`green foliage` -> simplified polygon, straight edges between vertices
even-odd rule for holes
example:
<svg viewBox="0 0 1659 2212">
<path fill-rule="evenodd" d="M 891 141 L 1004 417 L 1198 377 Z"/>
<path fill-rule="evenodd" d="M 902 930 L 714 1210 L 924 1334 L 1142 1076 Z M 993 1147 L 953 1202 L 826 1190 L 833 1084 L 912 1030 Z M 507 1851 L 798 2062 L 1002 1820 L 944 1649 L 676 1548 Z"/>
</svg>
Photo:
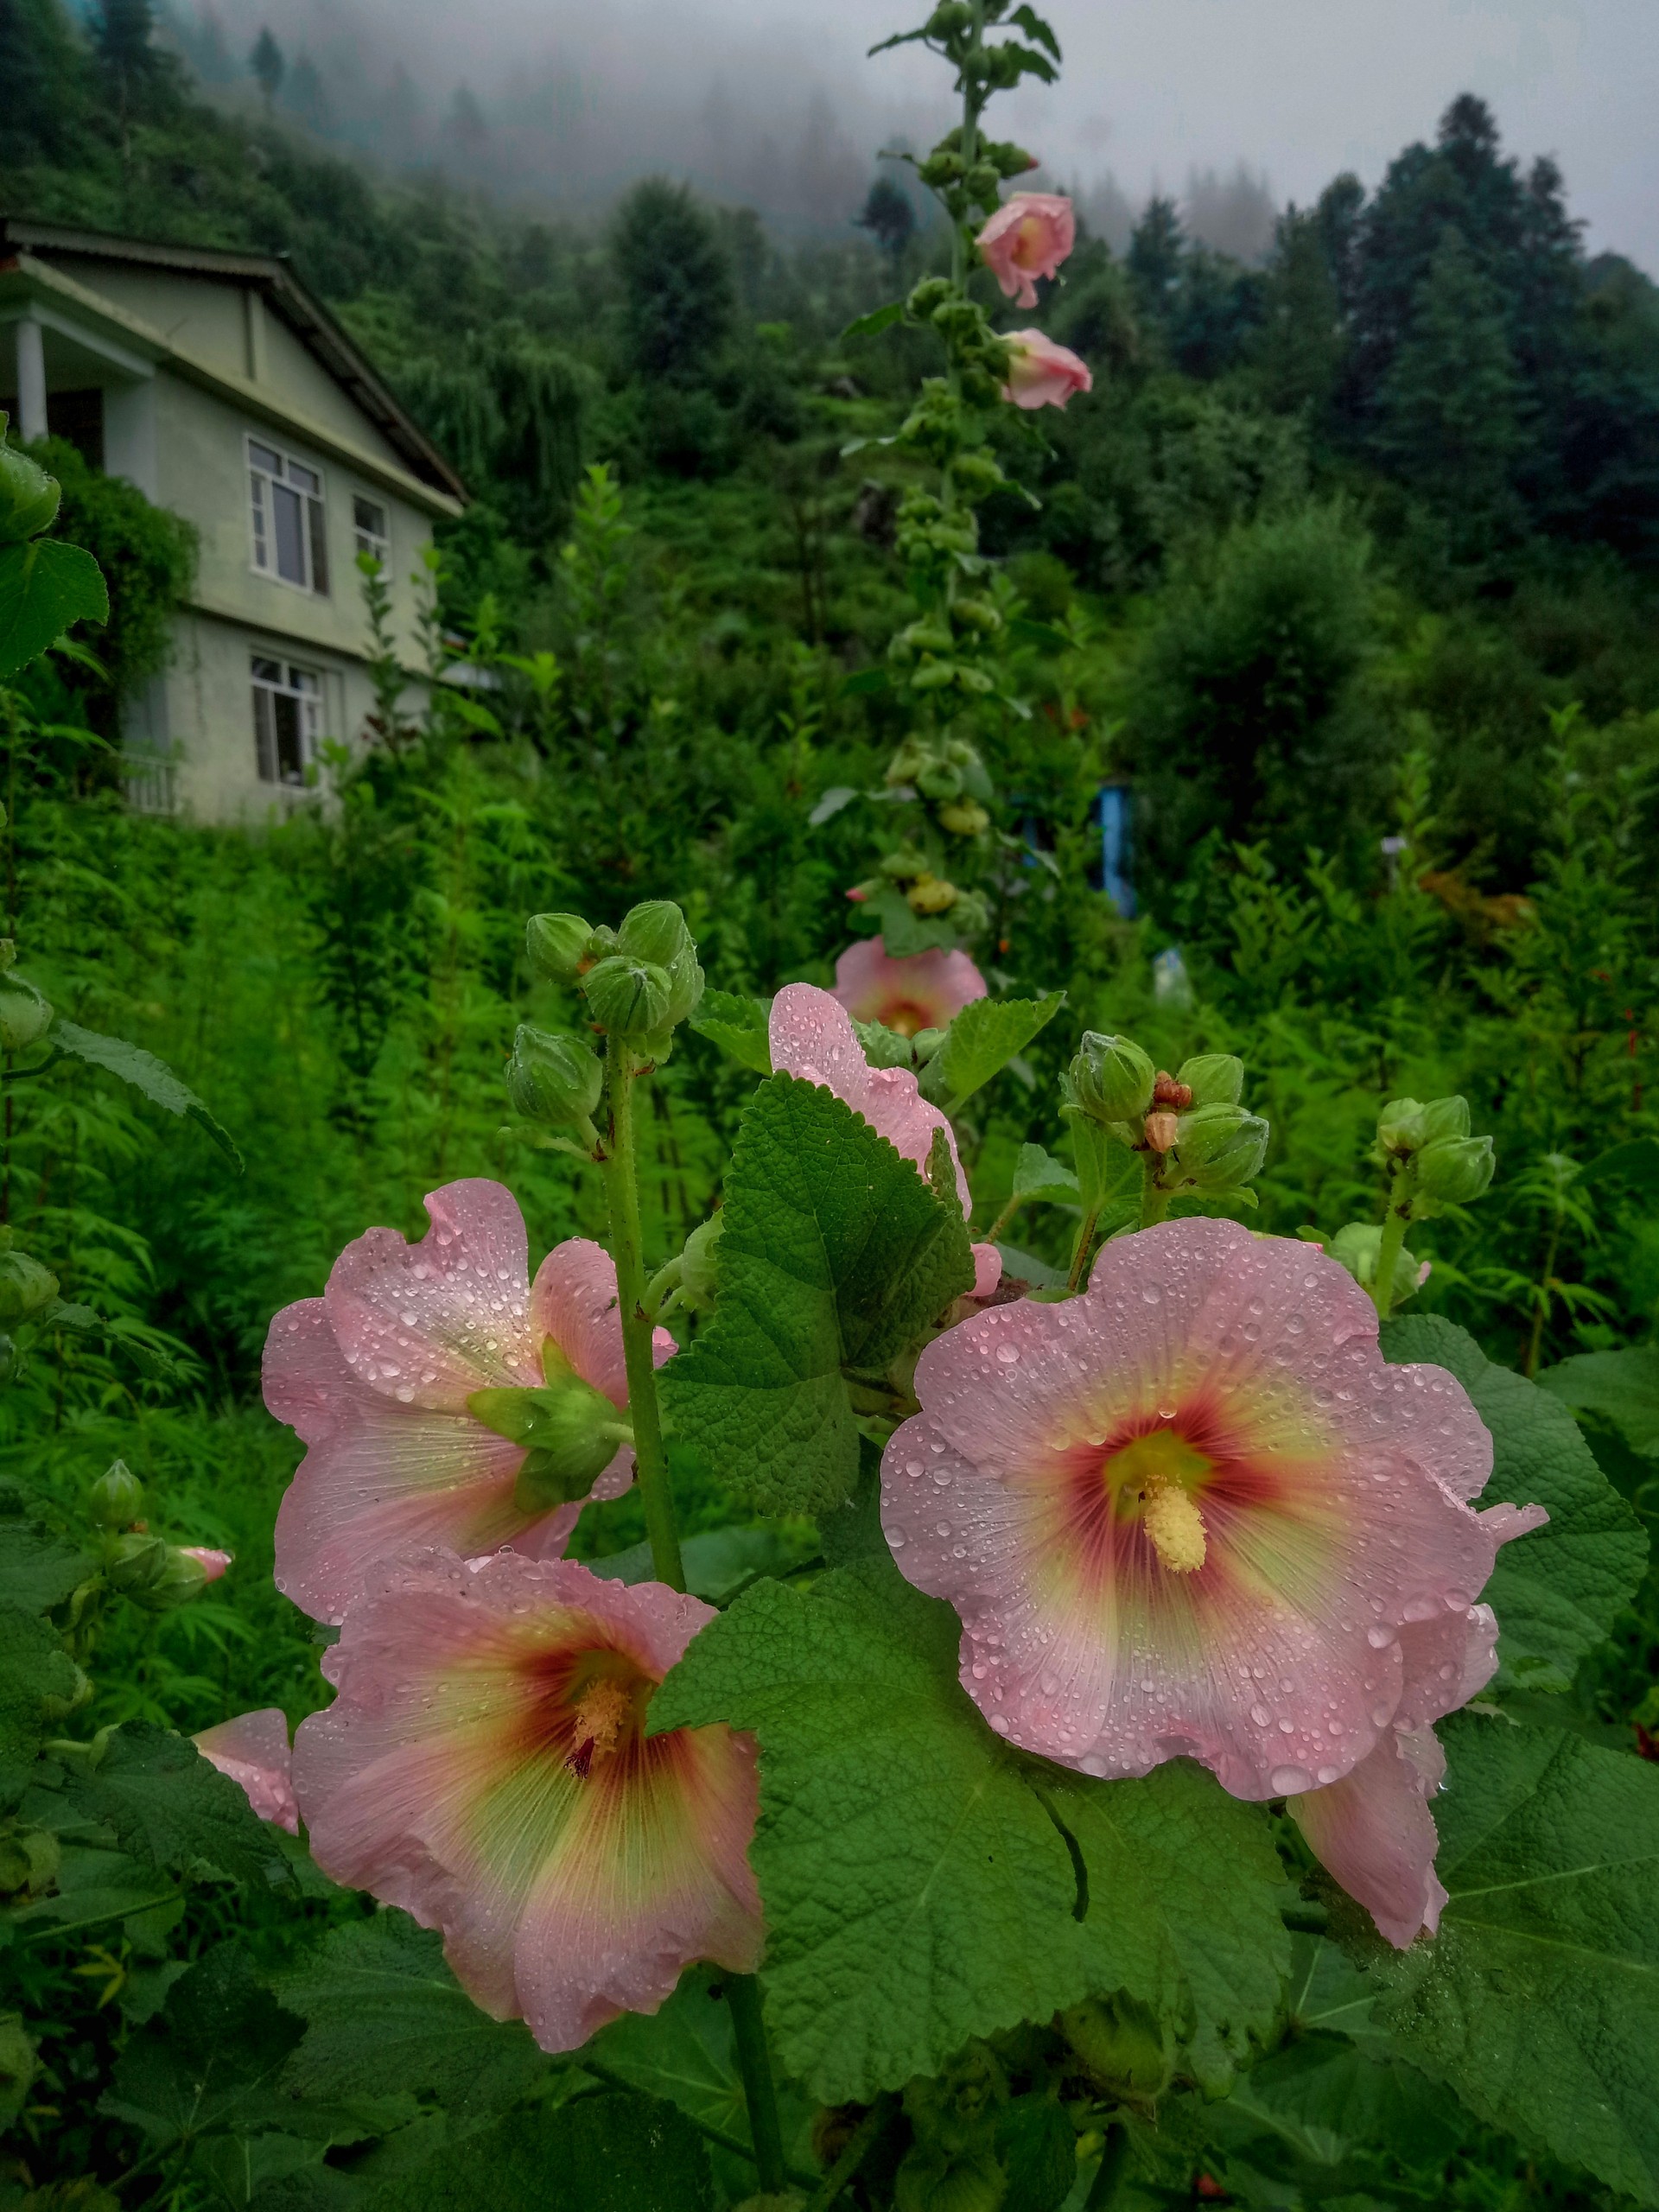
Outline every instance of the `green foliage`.
<svg viewBox="0 0 1659 2212">
<path fill-rule="evenodd" d="M 1057 990 L 1037 1001 L 982 999 L 972 1002 L 954 1017 L 937 1052 L 927 1065 L 922 1080 L 923 1093 L 953 1114 L 1030 1044 L 1065 1004 L 1065 992 Z"/>
<path fill-rule="evenodd" d="M 38 539 L 29 543 L 0 546 L 0 603 L 4 611 L 0 621 L 0 681 L 14 676 L 74 625 L 83 620 L 103 621 L 108 615 L 108 599 L 96 563 L 79 548 L 54 540 Z"/>
<path fill-rule="evenodd" d="M 624 198 L 613 223 L 613 249 L 622 288 L 626 342 L 632 364 L 647 378 L 685 384 L 706 372 L 730 329 L 734 293 L 730 266 L 710 219 L 685 188 L 656 177 L 640 182 Z"/>
<path fill-rule="evenodd" d="M 961 1216 L 934 1197 L 907 1160 L 832 1093 L 779 1072 L 760 1087 L 745 1114 L 726 1182 L 724 1226 L 717 1253 L 718 1310 L 708 1330 L 664 1378 L 664 1402 L 674 1435 L 696 1448 L 709 1468 L 766 1511 L 820 1510 L 836 1505 L 850 1489 L 857 1470 L 858 1431 L 845 1377 L 880 1392 L 883 1370 L 974 1278 Z"/>
</svg>

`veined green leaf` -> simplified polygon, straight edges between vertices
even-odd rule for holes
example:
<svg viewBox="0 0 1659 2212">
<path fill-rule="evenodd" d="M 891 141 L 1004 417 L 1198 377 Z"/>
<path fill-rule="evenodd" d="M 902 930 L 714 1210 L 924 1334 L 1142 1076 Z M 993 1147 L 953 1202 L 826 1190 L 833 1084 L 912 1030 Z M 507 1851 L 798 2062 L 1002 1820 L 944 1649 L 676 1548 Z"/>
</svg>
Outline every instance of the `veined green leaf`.
<svg viewBox="0 0 1659 2212">
<path fill-rule="evenodd" d="M 690 1027 L 718 1046 L 741 1065 L 764 1077 L 772 1073 L 768 1030 L 768 1008 L 766 1003 L 753 997 L 707 988 L 690 1021 Z"/>
<path fill-rule="evenodd" d="M 39 538 L 0 547 L 0 682 L 10 678 L 46 651 L 73 624 L 79 620 L 106 621 L 109 611 L 107 592 L 98 563 L 86 550 L 57 540 Z"/>
<path fill-rule="evenodd" d="M 48 1032 L 51 1045 L 119 1077 L 172 1114 L 194 1120 L 240 1170 L 244 1162 L 236 1143 L 203 1101 L 156 1056 L 126 1040 L 105 1036 L 60 1018 Z"/>
<path fill-rule="evenodd" d="M 1066 1001 L 1061 989 L 1037 1000 L 977 1000 L 964 1007 L 951 1021 L 941 1045 L 924 1070 L 920 1086 L 925 1096 L 951 1110 L 963 1103 L 1002 1070 L 1052 1020 Z"/>
</svg>

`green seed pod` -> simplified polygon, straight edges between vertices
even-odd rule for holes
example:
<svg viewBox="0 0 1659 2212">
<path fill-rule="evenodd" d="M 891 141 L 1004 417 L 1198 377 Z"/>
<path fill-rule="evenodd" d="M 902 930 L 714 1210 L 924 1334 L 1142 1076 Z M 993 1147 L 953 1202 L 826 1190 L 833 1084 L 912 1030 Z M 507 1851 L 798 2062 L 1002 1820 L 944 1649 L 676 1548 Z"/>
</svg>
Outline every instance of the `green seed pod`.
<svg viewBox="0 0 1659 2212">
<path fill-rule="evenodd" d="M 597 955 L 592 926 L 582 917 L 566 913 L 549 913 L 531 917 L 526 926 L 526 950 L 532 968 L 540 975 L 561 982 L 572 982 Z"/>
<path fill-rule="evenodd" d="M 514 1109 L 527 1119 L 550 1128 L 578 1126 L 591 1118 L 598 1105 L 604 1084 L 602 1063 L 585 1041 L 569 1035 L 544 1033 L 523 1025 L 516 1032 L 513 1051 L 506 1066 L 506 1088 Z"/>
<path fill-rule="evenodd" d="M 725 1222 L 724 1211 L 717 1211 L 690 1235 L 683 1251 L 680 1288 L 683 1303 L 694 1313 L 707 1313 L 715 1310 L 717 1295 L 717 1252 Z"/>
<path fill-rule="evenodd" d="M 130 1596 L 158 1579 L 167 1569 L 168 1548 L 162 1539 L 143 1531 L 118 1536 L 105 1563 L 105 1573 L 111 1586 Z"/>
<path fill-rule="evenodd" d="M 1414 1161 L 1416 1192 L 1413 1211 L 1414 1218 L 1423 1218 L 1449 1205 L 1467 1205 L 1483 1195 L 1491 1182 L 1496 1166 L 1491 1137 L 1443 1137 L 1426 1145 L 1417 1154 Z"/>
<path fill-rule="evenodd" d="M 1268 1122 L 1234 1104 L 1199 1107 L 1179 1116 L 1173 1165 L 1177 1177 L 1193 1189 L 1217 1194 L 1243 1187 L 1261 1170 L 1270 1134 Z"/>
<path fill-rule="evenodd" d="M 59 1296 L 59 1283 L 55 1275 L 40 1262 L 16 1250 L 0 1251 L 0 1325 L 9 1329 L 49 1307 Z"/>
<path fill-rule="evenodd" d="M 49 527 L 57 514 L 60 499 L 60 486 L 26 454 L 3 443 L 3 418 L 0 418 L 0 543 L 16 543 L 27 540 Z"/>
<path fill-rule="evenodd" d="M 600 963 L 584 976 L 582 986 L 593 1020 L 599 1028 L 627 1041 L 639 1041 L 667 1027 L 674 987 L 668 971 L 658 965 L 614 955 Z"/>
<path fill-rule="evenodd" d="M 595 1480 L 614 1458 L 625 1437 L 625 1425 L 617 1408 L 605 1395 L 567 1369 L 551 1375 L 544 1387 L 489 1389 L 469 1395 L 467 1408 L 477 1421 L 527 1451 L 515 1485 L 515 1503 L 521 1512 L 539 1513 L 588 1497 Z"/>
<path fill-rule="evenodd" d="M 146 1611 L 162 1613 L 176 1610 L 193 1601 L 213 1578 L 205 1563 L 187 1549 L 164 1545 L 159 1567 L 149 1578 L 128 1590 L 127 1596 Z"/>
<path fill-rule="evenodd" d="M 15 1052 L 35 1043 L 48 1030 L 54 1015 L 53 1007 L 34 985 L 12 974 L 0 979 L 0 1050 Z"/>
<path fill-rule="evenodd" d="M 1385 1154 L 1410 1153 L 1418 1149 L 1426 1140 L 1424 1122 L 1425 1109 L 1421 1102 L 1408 1096 L 1386 1103 L 1379 1118 L 1376 1140 L 1379 1149 Z"/>
<path fill-rule="evenodd" d="M 1243 1061 L 1230 1054 L 1213 1053 L 1193 1057 L 1182 1064 L 1174 1079 L 1190 1090 L 1194 1109 L 1215 1105 L 1237 1105 L 1242 1093 L 1244 1071 Z"/>
<path fill-rule="evenodd" d="M 1133 1121 L 1145 1114 L 1151 1103 L 1155 1079 L 1154 1064 L 1141 1048 L 1124 1036 L 1085 1032 L 1069 1069 L 1071 1093 L 1076 1103 L 1097 1122 L 1109 1123 Z"/>
<path fill-rule="evenodd" d="M 653 901 L 634 907 L 625 919 L 616 938 L 620 956 L 664 969 L 671 982 L 666 1018 L 652 1027 L 659 1031 L 671 1030 L 694 1012 L 702 995 L 704 977 L 697 959 L 695 942 L 678 906 L 669 901 Z"/>
<path fill-rule="evenodd" d="M 1106 1999 L 1086 2000 L 1061 2014 L 1058 2024 L 1090 2082 L 1106 2096 L 1149 2105 L 1164 2094 L 1173 2078 L 1176 2055 L 1173 2034 L 1146 2006 L 1120 1993 Z"/>
<path fill-rule="evenodd" d="M 89 1514 L 95 1524 L 111 1529 L 130 1528 L 143 1513 L 144 1494 L 142 1484 L 122 1459 L 117 1459 L 92 1487 L 88 1497 Z"/>
</svg>

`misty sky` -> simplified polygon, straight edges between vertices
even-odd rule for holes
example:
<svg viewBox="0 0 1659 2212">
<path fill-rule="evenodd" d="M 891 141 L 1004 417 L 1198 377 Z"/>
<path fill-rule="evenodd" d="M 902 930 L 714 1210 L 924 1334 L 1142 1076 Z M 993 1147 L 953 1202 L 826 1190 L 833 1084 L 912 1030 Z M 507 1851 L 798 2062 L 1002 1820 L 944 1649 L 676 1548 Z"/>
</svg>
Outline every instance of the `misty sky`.
<svg viewBox="0 0 1659 2212">
<path fill-rule="evenodd" d="M 1659 0 L 1050 0 L 1048 12 L 1067 51 L 1062 86 L 1001 102 L 1002 126 L 1040 154 L 1052 177 L 1087 184 L 1107 169 L 1137 202 L 1156 184 L 1179 194 L 1192 169 L 1248 168 L 1265 175 L 1277 200 L 1308 201 L 1338 170 L 1355 168 L 1370 186 L 1406 142 L 1429 135 L 1448 99 L 1467 88 L 1491 102 L 1511 152 L 1557 156 L 1592 249 L 1617 248 L 1659 274 L 1659 137 L 1652 115 L 1659 77 Z M 656 143 L 663 167 L 699 168 L 695 150 L 676 161 L 682 114 L 718 139 L 735 115 L 762 133 L 747 160 L 792 157 L 810 97 L 827 104 L 845 153 L 865 154 L 896 129 L 918 143 L 939 121 L 939 66 L 912 48 L 866 62 L 866 47 L 911 17 L 902 0 L 493 0 L 487 8 L 446 0 L 200 0 L 238 29 L 256 16 L 289 34 L 366 19 L 435 95 L 464 79 L 487 105 L 514 103 L 526 124 L 544 86 L 563 102 L 584 145 L 583 170 L 605 168 L 605 147 Z"/>
</svg>

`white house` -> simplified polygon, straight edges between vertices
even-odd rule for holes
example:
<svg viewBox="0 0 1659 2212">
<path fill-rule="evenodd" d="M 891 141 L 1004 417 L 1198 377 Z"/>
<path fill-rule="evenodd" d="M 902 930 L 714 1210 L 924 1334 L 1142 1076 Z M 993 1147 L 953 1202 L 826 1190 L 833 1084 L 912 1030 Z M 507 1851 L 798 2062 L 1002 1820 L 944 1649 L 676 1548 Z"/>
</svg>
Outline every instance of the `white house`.
<svg viewBox="0 0 1659 2212">
<path fill-rule="evenodd" d="M 129 709 L 123 735 L 128 753 L 156 764 L 132 779 L 136 803 L 221 822 L 258 817 L 301 788 L 321 738 L 354 741 L 372 703 L 365 663 L 369 640 L 358 552 L 382 560 L 391 594 L 393 639 L 405 667 L 421 666 L 416 572 L 435 517 L 460 512 L 465 487 L 352 341 L 279 258 L 165 245 L 0 217 L 0 404 L 22 442 L 50 432 L 71 439 L 91 460 L 196 525 L 200 555 L 193 598 L 178 616 L 172 664 Z"/>
</svg>

